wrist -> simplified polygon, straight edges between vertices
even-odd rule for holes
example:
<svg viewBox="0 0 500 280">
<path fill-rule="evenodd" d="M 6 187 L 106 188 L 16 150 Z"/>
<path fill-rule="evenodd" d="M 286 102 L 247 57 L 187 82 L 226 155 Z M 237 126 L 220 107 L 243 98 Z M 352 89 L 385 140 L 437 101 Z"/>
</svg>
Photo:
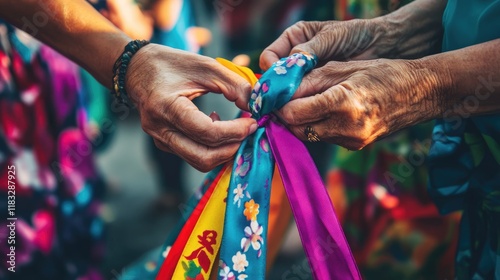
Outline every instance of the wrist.
<svg viewBox="0 0 500 280">
<path fill-rule="evenodd" d="M 95 74 L 96 79 L 100 81 L 104 86 L 110 89 L 113 89 L 113 85 L 112 80 L 114 74 L 113 71 L 113 67 L 115 63 L 120 57 L 123 51 L 125 46 L 132 40 L 123 33 L 119 33 L 114 35 L 108 35 L 108 37 L 105 41 L 106 48 L 95 57 L 91 59 L 95 61 L 88 67 L 92 69 L 90 72 Z"/>
<path fill-rule="evenodd" d="M 418 92 L 422 97 L 422 107 L 421 109 L 427 119 L 441 118 L 445 111 L 458 101 L 452 93 L 455 91 L 454 79 L 450 70 L 449 62 L 436 55 L 437 56 L 430 56 L 415 60 L 410 60 L 413 69 L 411 75 L 418 79 L 416 85 L 419 87 Z"/>
<path fill-rule="evenodd" d="M 383 26 L 384 36 L 383 44 L 387 47 L 382 50 L 381 57 L 388 58 L 410 59 L 421 58 L 427 55 L 438 53 L 441 49 L 442 34 L 443 30 L 442 25 L 442 16 L 447 2 L 443 0 L 417 0 L 393 12 L 376 19 Z"/>
<path fill-rule="evenodd" d="M 400 22 L 391 20 L 385 16 L 375 18 L 366 20 L 368 25 L 373 26 L 374 33 L 372 45 L 371 49 L 374 57 L 377 58 L 398 58 L 397 49 L 397 45 L 401 34 L 400 30 L 401 26 Z"/>
<path fill-rule="evenodd" d="M 112 92 L 119 103 L 124 103 L 130 99 L 127 95 L 126 84 L 126 76 L 131 61 L 138 51 L 149 44 L 149 41 L 145 40 L 132 40 L 127 44 L 117 60 L 114 62 L 112 74 L 113 73 L 112 85 L 113 84 Z"/>
<path fill-rule="evenodd" d="M 127 92 L 129 98 L 134 104 L 139 105 L 145 94 L 149 94 L 150 90 L 146 87 L 151 85 L 146 84 L 142 81 L 150 80 L 146 77 L 152 75 L 152 73 L 157 73 L 157 71 L 154 67 L 154 65 L 148 64 L 152 57 L 158 57 L 157 52 L 156 44 L 151 43 L 139 49 L 135 55 L 131 59 L 125 77 L 125 88 Z"/>
</svg>

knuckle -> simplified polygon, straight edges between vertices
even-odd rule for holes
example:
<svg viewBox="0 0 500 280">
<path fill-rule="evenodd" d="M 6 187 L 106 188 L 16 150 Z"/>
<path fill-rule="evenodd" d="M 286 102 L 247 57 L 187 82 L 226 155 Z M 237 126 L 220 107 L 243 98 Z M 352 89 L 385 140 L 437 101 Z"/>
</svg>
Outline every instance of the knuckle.
<svg viewBox="0 0 500 280">
<path fill-rule="evenodd" d="M 288 125 L 290 125 L 292 126 L 297 124 L 296 116 L 295 111 L 286 107 L 284 107 L 281 113 L 281 117 L 284 122 Z"/>
<path fill-rule="evenodd" d="M 217 162 L 215 155 L 212 153 L 211 153 L 208 152 L 203 155 L 200 156 L 197 162 L 198 162 L 198 169 L 203 172 L 207 172 L 211 170 L 216 166 Z"/>
<path fill-rule="evenodd" d="M 164 143 L 166 146 L 171 147 L 172 143 L 174 143 L 173 139 L 174 135 L 174 132 L 167 130 L 166 130 L 160 133 L 161 140 L 160 141 Z"/>
<path fill-rule="evenodd" d="M 250 96 L 250 94 L 252 90 L 252 85 L 248 82 L 244 81 L 240 83 L 239 87 L 246 98 L 247 100 Z"/>
<path fill-rule="evenodd" d="M 303 20 L 298 21 L 295 25 L 291 26 L 299 29 L 302 29 L 306 27 L 307 26 L 307 22 Z"/>
<path fill-rule="evenodd" d="M 225 140 L 221 132 L 217 129 L 211 129 L 213 130 L 208 130 L 207 133 L 204 133 L 205 137 L 203 137 L 206 145 L 211 146 L 211 147 L 215 146 L 219 143 Z"/>
</svg>

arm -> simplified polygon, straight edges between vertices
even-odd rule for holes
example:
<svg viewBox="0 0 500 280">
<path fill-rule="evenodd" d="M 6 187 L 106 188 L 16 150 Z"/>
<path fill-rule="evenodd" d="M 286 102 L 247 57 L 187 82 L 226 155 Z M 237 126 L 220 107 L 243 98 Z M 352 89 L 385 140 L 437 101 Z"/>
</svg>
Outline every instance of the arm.
<svg viewBox="0 0 500 280">
<path fill-rule="evenodd" d="M 442 16 L 448 0 L 417 0 L 391 13 L 372 21 L 379 22 L 385 27 L 381 29 L 383 33 L 378 41 L 372 44 L 371 48 L 367 50 L 373 52 L 373 56 L 379 58 L 417 58 L 436 53 L 441 51 L 441 45 L 443 29 L 442 26 Z"/>
<path fill-rule="evenodd" d="M 243 139 L 257 129 L 255 120 L 248 118 L 225 121 L 214 121 L 203 113 L 192 103 L 192 99 L 208 92 L 222 92 L 226 98 L 236 103 L 238 107 L 246 109 L 251 87 L 249 83 L 211 58 L 182 51 L 154 44 L 150 44 L 140 49 L 132 58 L 126 74 L 125 87 L 129 96 L 137 106 L 141 119 L 143 129 L 154 138 L 156 144 L 160 149 L 176 153 L 197 169 L 207 171 L 233 157 Z M 0 17 L 21 28 L 57 50 L 84 67 L 102 83 L 110 89 L 113 65 L 130 39 L 83 0 L 54 0 L 50 1 L 32 0 L 0 0 Z"/>
<path fill-rule="evenodd" d="M 447 0 L 417 0 L 388 15 L 371 19 L 359 19 L 347 21 L 300 22 L 290 27 L 261 54 L 260 63 L 262 69 L 268 69 L 273 62 L 292 53 L 303 51 L 316 54 L 320 62 L 326 62 L 332 60 L 346 60 L 388 58 L 418 58 L 439 51 L 442 35 L 442 16 Z"/>
<path fill-rule="evenodd" d="M 496 39 L 491 41 L 452 51 L 431 56 L 421 59 L 421 63 L 439 78 L 438 94 L 433 105 L 436 109 L 437 113 L 434 117 L 452 121 L 461 118 L 467 118 L 471 116 L 500 112 L 500 39 Z"/>
<path fill-rule="evenodd" d="M 291 101 L 279 113 L 280 117 L 297 137 L 306 140 L 304 131 L 307 126 L 313 127 L 322 140 L 343 146 L 352 150 L 358 150 L 380 138 L 404 128 L 436 118 L 442 118 L 455 128 L 460 124 L 460 119 L 478 115 L 500 112 L 500 38 L 491 41 L 457 50 L 434 55 L 414 60 L 394 60 L 384 59 L 343 62 L 329 62 L 324 66 L 314 70 L 304 78 L 294 98 L 305 96 Z M 311 96 L 310 92 L 320 93 Z"/>
</svg>

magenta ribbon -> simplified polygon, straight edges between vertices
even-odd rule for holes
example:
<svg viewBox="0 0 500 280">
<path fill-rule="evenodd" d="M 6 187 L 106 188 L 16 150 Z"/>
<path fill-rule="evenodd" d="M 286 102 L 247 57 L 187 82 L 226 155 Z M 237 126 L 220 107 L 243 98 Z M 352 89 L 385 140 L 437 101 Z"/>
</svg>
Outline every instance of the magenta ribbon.
<svg viewBox="0 0 500 280">
<path fill-rule="evenodd" d="M 282 125 L 266 118 L 266 131 L 269 143 L 277 164 L 292 211 L 296 221 L 299 232 L 308 260 L 314 278 L 319 280 L 328 279 L 361 279 L 361 277 L 337 217 L 332 203 L 315 165 L 304 144 Z"/>
</svg>

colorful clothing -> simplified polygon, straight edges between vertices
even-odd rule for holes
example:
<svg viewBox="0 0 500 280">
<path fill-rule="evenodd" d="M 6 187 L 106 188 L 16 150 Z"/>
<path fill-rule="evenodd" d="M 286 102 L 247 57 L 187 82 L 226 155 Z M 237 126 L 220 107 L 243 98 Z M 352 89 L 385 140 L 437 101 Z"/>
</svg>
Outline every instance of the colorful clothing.
<svg viewBox="0 0 500 280">
<path fill-rule="evenodd" d="M 350 151 L 338 147 L 332 162 L 333 168 L 329 173 L 327 180 L 328 190 L 338 215 L 342 222 L 343 228 L 364 279 L 454 279 L 453 258 L 457 236 L 460 214 L 441 216 L 426 192 L 427 176 L 425 162 L 431 141 L 427 136 L 431 133 L 431 123 L 404 130 L 368 146 L 360 151 Z"/>
<path fill-rule="evenodd" d="M 470 104 L 482 100 L 486 100 L 493 91 L 498 89 L 498 76 L 493 73 L 488 76 L 477 78 L 477 89 L 467 97 L 462 105 L 466 112 L 460 117 L 448 117 L 450 112 L 444 112 L 444 118 L 437 121 L 433 133 L 433 142 L 429 157 L 429 191 L 442 213 L 448 213 L 458 210 L 463 210 L 463 216 L 460 227 L 460 234 L 456 258 L 456 271 L 458 279 L 500 279 L 500 114 L 467 118 L 474 109 Z M 475 1 L 449 0 L 443 16 L 444 35 L 443 44 L 443 51 L 449 51 L 500 38 L 500 0 Z"/>
<path fill-rule="evenodd" d="M 348 151 L 342 148 L 338 148 L 332 161 L 332 168 L 327 177 L 328 189 L 333 202 L 342 221 L 344 230 L 357 262 L 365 279 L 454 279 L 453 257 L 455 253 L 460 213 L 456 213 L 445 216 L 440 215 L 426 190 L 428 175 L 425 164 L 431 142 L 430 138 L 432 127 L 429 123 L 410 128 L 372 144 L 360 151 Z M 384 11 L 391 12 L 410 1 L 386 1 L 358 0 L 352 1 L 338 0 L 336 4 L 335 19 L 344 20 L 355 18 L 369 18 L 381 15 Z"/>
<path fill-rule="evenodd" d="M 103 252 L 102 235 L 103 222 L 97 217 L 99 210 L 98 198 L 103 194 L 103 183 L 94 166 L 92 155 L 93 143 L 85 137 L 86 113 L 82 106 L 77 66 L 46 46 L 41 45 L 27 34 L 0 23 L 0 179 L 0 244 L 1 252 L 0 279 L 102 279 L 97 269 Z M 10 245 L 15 247 L 15 273 L 8 270 L 11 266 L 4 258 L 11 250 Z M 15 244 L 7 242 L 7 238 L 13 230 L 5 224 L 15 226 Z M 15 208 L 8 208 L 6 201 L 15 199 Z"/>
</svg>

